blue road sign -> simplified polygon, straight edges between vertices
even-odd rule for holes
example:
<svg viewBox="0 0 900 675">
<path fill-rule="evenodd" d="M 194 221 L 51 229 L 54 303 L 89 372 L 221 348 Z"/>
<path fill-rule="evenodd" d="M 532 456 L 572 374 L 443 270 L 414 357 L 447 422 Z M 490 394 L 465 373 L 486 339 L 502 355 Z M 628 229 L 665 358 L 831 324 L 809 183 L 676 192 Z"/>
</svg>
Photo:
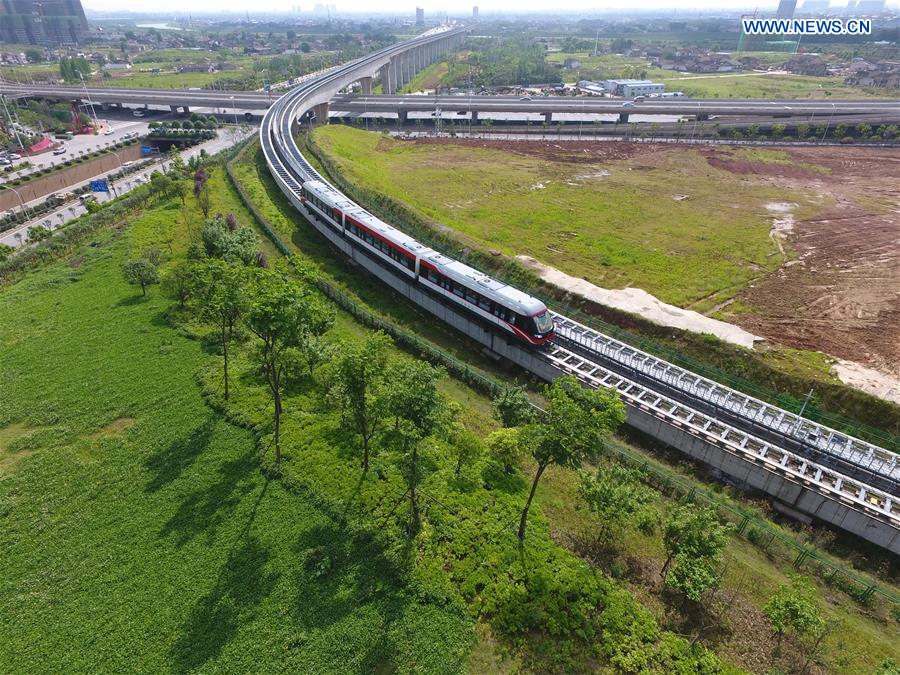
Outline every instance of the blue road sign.
<svg viewBox="0 0 900 675">
<path fill-rule="evenodd" d="M 151 146 L 141 146 L 141 152 L 143 156 L 149 156 L 153 154 L 155 149 Z"/>
<path fill-rule="evenodd" d="M 90 180 L 90 187 L 93 192 L 109 192 L 108 180 L 104 179 L 100 179 L 96 180 Z"/>
</svg>

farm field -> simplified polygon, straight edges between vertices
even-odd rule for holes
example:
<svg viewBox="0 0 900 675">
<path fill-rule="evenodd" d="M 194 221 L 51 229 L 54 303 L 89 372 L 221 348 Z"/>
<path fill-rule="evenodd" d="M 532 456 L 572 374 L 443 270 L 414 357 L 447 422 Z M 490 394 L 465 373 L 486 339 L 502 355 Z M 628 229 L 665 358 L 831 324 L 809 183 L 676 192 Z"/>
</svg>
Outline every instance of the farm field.
<svg viewBox="0 0 900 675">
<path fill-rule="evenodd" d="M 897 335 L 897 298 L 893 284 L 899 252 L 890 222 L 900 196 L 885 166 L 898 162 L 896 151 L 851 148 L 770 150 L 716 147 L 700 149 L 646 144 L 519 142 L 440 139 L 398 140 L 334 124 L 315 131 L 316 142 L 352 179 L 407 203 L 423 216 L 444 225 L 481 248 L 493 248 L 510 255 L 524 255 L 605 288 L 639 287 L 666 302 L 729 320 L 779 344 L 814 350 L 888 370 L 898 362 L 897 344 L 885 336 Z M 818 283 L 814 270 L 837 275 L 827 299 L 812 298 Z M 833 242 L 832 229 L 850 227 L 844 248 Z M 797 281 L 794 294 L 777 293 L 786 276 Z M 869 237 L 855 240 L 849 233 L 862 227 Z M 848 257 L 846 246 L 858 246 Z"/>
<path fill-rule="evenodd" d="M 561 70 L 563 79 L 567 82 L 583 79 L 595 80 L 636 77 L 666 84 L 666 91 L 680 91 L 694 98 L 771 98 L 775 99 L 868 98 L 897 98 L 890 90 L 859 87 L 844 84 L 841 77 L 818 77 L 798 75 L 790 73 L 756 73 L 752 71 L 703 74 L 682 73 L 651 67 L 645 59 L 609 54 L 594 56 L 584 53 L 570 53 L 559 52 L 546 55 L 548 62 L 562 65 L 567 58 L 575 58 L 583 64 L 578 70 Z M 745 55 L 762 58 L 769 63 L 781 63 L 790 58 L 790 54 L 778 54 L 749 52 Z"/>
</svg>

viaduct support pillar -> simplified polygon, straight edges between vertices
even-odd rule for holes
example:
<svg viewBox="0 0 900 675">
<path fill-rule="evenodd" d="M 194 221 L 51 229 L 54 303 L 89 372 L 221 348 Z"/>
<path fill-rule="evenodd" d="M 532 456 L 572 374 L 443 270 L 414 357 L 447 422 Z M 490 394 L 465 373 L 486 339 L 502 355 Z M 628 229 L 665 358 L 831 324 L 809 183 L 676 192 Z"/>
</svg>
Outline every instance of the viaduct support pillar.
<svg viewBox="0 0 900 675">
<path fill-rule="evenodd" d="M 178 111 L 179 106 L 175 105 L 170 105 L 170 111 L 173 113 L 177 113 Z"/>
<path fill-rule="evenodd" d="M 364 77 L 359 80 L 361 94 L 365 96 L 371 96 L 373 91 L 372 77 Z"/>
<path fill-rule="evenodd" d="M 186 114 L 190 114 L 190 110 L 189 106 L 185 105 L 184 107 L 183 105 L 183 112 Z"/>
<path fill-rule="evenodd" d="M 546 112 L 544 113 L 543 114 L 544 118 L 544 122 L 549 125 L 552 121 L 552 112 Z"/>
<path fill-rule="evenodd" d="M 629 120 L 629 114 L 623 112 L 619 114 L 619 123 L 627 123 Z"/>
<path fill-rule="evenodd" d="M 329 124 L 329 104 L 326 102 L 317 105 L 313 108 L 315 115 L 315 119 L 317 124 Z"/>
<path fill-rule="evenodd" d="M 477 110 L 472 110 L 471 113 L 471 120 L 472 124 L 478 124 L 479 122 L 479 114 Z"/>
</svg>

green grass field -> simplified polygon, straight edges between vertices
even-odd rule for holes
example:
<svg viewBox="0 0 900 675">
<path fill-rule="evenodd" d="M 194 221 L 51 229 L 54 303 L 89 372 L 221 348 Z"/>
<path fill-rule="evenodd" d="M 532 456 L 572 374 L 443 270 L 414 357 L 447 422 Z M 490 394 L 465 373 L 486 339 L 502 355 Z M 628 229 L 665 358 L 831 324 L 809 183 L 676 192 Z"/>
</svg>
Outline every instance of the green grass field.
<svg viewBox="0 0 900 675">
<path fill-rule="evenodd" d="M 418 212 L 487 247 L 512 255 L 526 255 L 607 288 L 639 287 L 672 304 L 687 305 L 717 294 L 720 302 L 761 273 L 773 269 L 783 262 L 769 234 L 771 215 L 765 204 L 797 199 L 797 195 L 768 184 L 710 167 L 699 151 L 643 153 L 631 159 L 592 163 L 553 161 L 494 150 L 451 145 L 416 145 L 334 124 L 315 130 L 316 141 L 352 179 L 407 203 Z"/>
</svg>

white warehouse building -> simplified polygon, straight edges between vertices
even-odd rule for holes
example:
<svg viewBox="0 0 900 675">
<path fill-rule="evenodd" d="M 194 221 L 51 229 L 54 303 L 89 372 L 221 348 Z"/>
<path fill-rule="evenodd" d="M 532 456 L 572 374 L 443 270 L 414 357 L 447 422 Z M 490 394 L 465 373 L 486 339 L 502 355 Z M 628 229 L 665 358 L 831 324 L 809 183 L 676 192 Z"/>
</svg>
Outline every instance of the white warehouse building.
<svg viewBox="0 0 900 675">
<path fill-rule="evenodd" d="M 616 95 L 631 98 L 638 96 L 646 96 L 654 94 L 662 94 L 665 90 L 665 85 L 646 80 L 622 79 L 620 80 L 609 80 L 602 83 L 609 91 Z"/>
</svg>

